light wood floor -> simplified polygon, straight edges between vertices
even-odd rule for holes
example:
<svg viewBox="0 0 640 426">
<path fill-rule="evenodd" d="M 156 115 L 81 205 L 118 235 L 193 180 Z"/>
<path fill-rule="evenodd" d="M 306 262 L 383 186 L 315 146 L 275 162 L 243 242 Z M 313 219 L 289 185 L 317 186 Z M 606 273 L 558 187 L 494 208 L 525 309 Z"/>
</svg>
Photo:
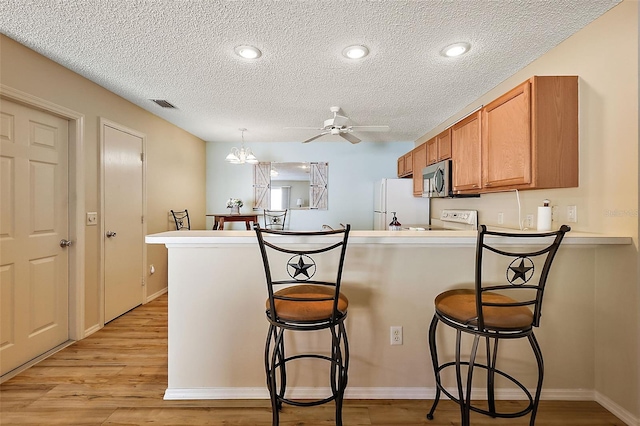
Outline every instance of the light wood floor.
<svg viewBox="0 0 640 426">
<path fill-rule="evenodd" d="M 199 401 L 166 401 L 162 399 L 167 382 L 167 295 L 140 307 L 113 321 L 101 330 L 65 349 L 0 385 L 0 424 L 9 425 L 237 425 L 266 426 L 272 424 L 269 403 L 263 400 Z M 346 400 L 343 413 L 345 425 L 429 425 L 436 426 L 460 424 L 458 407 L 449 401 L 441 401 L 433 421 L 426 420 L 425 415 L 430 406 L 430 401 L 418 400 Z M 550 426 L 625 425 L 595 402 L 570 402 L 542 401 L 539 411 L 537 425 Z M 334 425 L 334 405 L 330 403 L 322 407 L 300 408 L 285 406 L 281 415 L 282 426 L 300 425 Z M 472 425 L 528 425 L 529 417 L 514 420 L 498 420 L 473 414 Z M 502 402 L 503 406 L 518 406 L 521 402 Z"/>
</svg>

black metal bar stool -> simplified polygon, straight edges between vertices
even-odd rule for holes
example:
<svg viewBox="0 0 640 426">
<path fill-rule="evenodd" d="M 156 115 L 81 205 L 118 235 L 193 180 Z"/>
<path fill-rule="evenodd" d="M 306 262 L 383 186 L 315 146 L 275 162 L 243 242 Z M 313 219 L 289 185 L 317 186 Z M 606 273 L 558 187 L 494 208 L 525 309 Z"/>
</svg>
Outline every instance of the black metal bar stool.
<svg viewBox="0 0 640 426">
<path fill-rule="evenodd" d="M 272 422 L 273 426 L 279 425 L 279 413 L 283 403 L 298 406 L 313 406 L 335 401 L 335 415 L 336 425 L 342 425 L 342 404 L 348 377 L 349 353 L 347 337 L 344 322 L 347 315 L 348 300 L 340 291 L 342 274 L 350 225 L 344 229 L 314 232 L 293 232 L 265 229 L 256 224 L 255 229 L 263 261 L 267 285 L 266 316 L 269 323 L 264 356 L 267 385 L 270 394 L 272 410 Z M 287 363 L 303 359 L 314 359 L 328 361 L 331 394 L 325 398 L 311 401 L 294 400 L 287 396 Z M 285 354 L 285 332 L 313 331 L 329 330 L 331 337 L 326 353 Z"/>
<path fill-rule="evenodd" d="M 543 380 L 543 359 L 540 347 L 534 335 L 533 328 L 539 326 L 544 291 L 550 268 L 565 233 L 571 230 L 564 224 L 557 232 L 539 233 L 522 233 L 518 234 L 487 231 L 486 226 L 481 225 L 478 232 L 476 254 L 475 289 L 456 289 L 440 293 L 435 300 L 435 313 L 429 329 L 429 343 L 436 384 L 436 396 L 427 418 L 431 420 L 442 393 L 460 405 L 462 426 L 470 425 L 470 410 L 493 417 L 506 418 L 519 417 L 531 413 L 530 425 L 534 426 Z M 534 396 L 520 381 L 505 372 L 496 368 L 499 339 L 527 338 L 537 361 L 538 380 Z M 511 381 L 525 394 L 529 401 L 528 406 L 520 411 L 504 413 L 495 411 L 495 382 L 496 374 Z M 439 364 L 436 343 L 436 330 L 439 322 L 456 329 L 456 344 L 455 361 Z M 487 371 L 487 410 L 471 405 L 471 395 L 473 372 L 476 367 Z M 501 265 L 505 267 L 505 284 L 483 282 L 483 266 L 488 263 L 500 271 Z M 458 394 L 457 398 L 444 387 L 441 381 L 441 372 L 448 367 L 455 367 Z M 469 361 L 461 361 L 461 347 L 462 332 L 474 336 Z M 476 361 L 476 357 L 480 338 L 486 341 L 486 365 Z M 520 249 L 523 239 L 534 240 L 533 250 Z M 463 382 L 462 365 L 467 367 L 466 390 Z M 503 293 L 511 294 L 518 297 L 511 298 Z M 536 270 L 536 264 L 543 266 Z"/>
</svg>

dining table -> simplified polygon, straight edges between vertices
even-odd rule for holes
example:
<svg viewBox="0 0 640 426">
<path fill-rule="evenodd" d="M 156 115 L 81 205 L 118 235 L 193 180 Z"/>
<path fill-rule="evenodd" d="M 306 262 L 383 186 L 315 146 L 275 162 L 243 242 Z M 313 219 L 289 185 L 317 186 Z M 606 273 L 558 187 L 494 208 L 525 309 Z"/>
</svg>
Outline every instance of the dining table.
<svg viewBox="0 0 640 426">
<path fill-rule="evenodd" d="M 245 222 L 246 230 L 251 230 L 251 222 L 256 223 L 258 222 L 258 214 L 254 213 L 245 214 L 245 213 L 225 213 L 221 214 L 207 214 L 206 217 L 213 217 L 213 230 L 224 230 L 224 226 L 225 222 Z"/>
</svg>

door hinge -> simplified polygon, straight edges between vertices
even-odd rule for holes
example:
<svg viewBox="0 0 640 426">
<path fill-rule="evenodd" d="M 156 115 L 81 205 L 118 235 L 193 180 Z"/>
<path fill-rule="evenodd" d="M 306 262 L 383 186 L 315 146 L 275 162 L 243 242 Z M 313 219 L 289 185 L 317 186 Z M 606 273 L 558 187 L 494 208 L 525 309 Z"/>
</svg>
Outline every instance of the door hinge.
<svg viewBox="0 0 640 426">
<path fill-rule="evenodd" d="M 141 285 L 143 288 L 146 284 L 144 277 L 142 277 L 141 280 Z"/>
<path fill-rule="evenodd" d="M 140 154 L 140 158 L 141 162 L 144 162 L 144 154 L 142 151 Z"/>
<path fill-rule="evenodd" d="M 144 220 L 144 215 L 142 215 L 141 218 L 141 223 L 144 224 L 145 223 Z"/>
</svg>

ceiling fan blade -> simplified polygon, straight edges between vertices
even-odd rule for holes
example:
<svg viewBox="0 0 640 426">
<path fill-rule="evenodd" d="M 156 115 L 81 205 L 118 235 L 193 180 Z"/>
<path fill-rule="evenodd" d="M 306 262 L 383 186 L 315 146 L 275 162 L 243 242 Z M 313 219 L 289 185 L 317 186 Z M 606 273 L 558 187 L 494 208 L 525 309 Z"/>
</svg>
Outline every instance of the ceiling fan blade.
<svg viewBox="0 0 640 426">
<path fill-rule="evenodd" d="M 349 118 L 344 116 L 339 115 L 335 115 L 335 116 L 333 119 L 333 126 L 336 127 L 341 127 L 346 125 L 349 120 Z"/>
<path fill-rule="evenodd" d="M 346 133 L 340 133 L 340 136 L 345 139 L 349 141 L 350 143 L 355 144 L 356 144 L 362 141 L 361 140 L 353 135 L 345 132 Z"/>
<path fill-rule="evenodd" d="M 317 135 L 315 136 L 302 142 L 303 143 L 308 143 L 314 140 L 323 136 L 329 132 L 324 132 Z"/>
<path fill-rule="evenodd" d="M 353 131 L 372 132 L 386 132 L 390 130 L 390 127 L 385 125 L 381 125 L 383 126 L 349 126 L 349 128 L 355 130 Z"/>
</svg>

